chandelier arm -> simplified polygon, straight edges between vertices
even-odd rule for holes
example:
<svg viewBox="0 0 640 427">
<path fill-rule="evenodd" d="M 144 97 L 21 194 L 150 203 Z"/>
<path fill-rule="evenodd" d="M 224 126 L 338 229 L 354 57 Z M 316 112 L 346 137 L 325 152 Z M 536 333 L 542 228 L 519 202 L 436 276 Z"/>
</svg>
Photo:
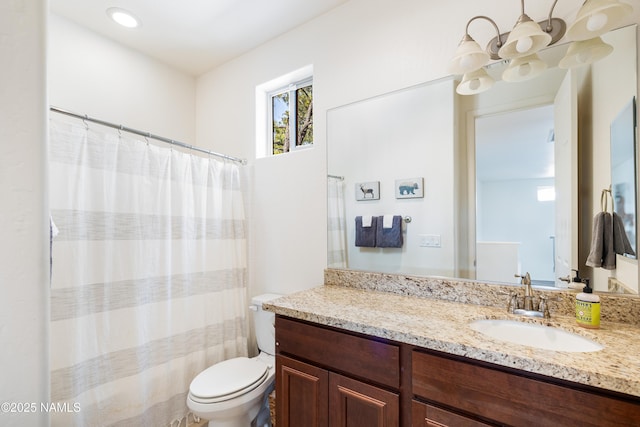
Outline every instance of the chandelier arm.
<svg viewBox="0 0 640 427">
<path fill-rule="evenodd" d="M 484 19 L 488 21 L 492 24 L 495 29 L 495 30 L 499 40 L 500 38 L 500 32 L 498 27 L 494 20 L 487 16 L 481 15 L 477 15 L 479 16 L 475 16 L 468 21 L 466 26 L 465 31 L 466 36 L 469 36 L 469 27 L 472 21 L 476 20 L 477 19 Z M 500 45 L 498 46 L 501 46 L 501 42 Z"/>
<path fill-rule="evenodd" d="M 554 2 L 549 12 L 547 25 L 545 29 L 544 30 L 548 33 L 552 31 L 553 30 L 552 19 L 552 15 L 558 0 L 554 0 Z"/>
</svg>

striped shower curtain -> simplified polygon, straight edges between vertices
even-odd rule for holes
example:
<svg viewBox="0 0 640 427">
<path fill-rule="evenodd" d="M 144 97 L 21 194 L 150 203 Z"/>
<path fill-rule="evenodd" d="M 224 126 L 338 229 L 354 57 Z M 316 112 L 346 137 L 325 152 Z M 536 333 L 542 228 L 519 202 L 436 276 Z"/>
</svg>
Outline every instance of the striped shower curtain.
<svg viewBox="0 0 640 427">
<path fill-rule="evenodd" d="M 344 179 L 332 176 L 328 176 L 328 246 L 327 255 L 328 259 L 327 264 L 329 268 L 344 268 L 348 267 L 347 256 L 347 245 L 345 209 Z"/>
<path fill-rule="evenodd" d="M 239 167 L 235 164 L 156 146 L 110 129 L 54 118 L 51 123 L 49 179 L 52 228 L 59 230 L 53 239 L 50 336 L 51 398 L 59 407 L 52 415 L 52 426 L 185 426 L 188 410 L 185 402 L 190 382 L 203 369 L 221 360 L 247 354 L 246 295 L 246 254 L 245 225 Z"/>
</svg>

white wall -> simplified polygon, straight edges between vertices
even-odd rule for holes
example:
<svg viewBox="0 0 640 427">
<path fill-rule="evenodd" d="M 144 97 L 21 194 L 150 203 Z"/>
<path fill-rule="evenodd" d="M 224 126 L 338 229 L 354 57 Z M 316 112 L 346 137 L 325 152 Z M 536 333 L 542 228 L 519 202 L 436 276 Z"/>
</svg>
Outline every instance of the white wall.
<svg viewBox="0 0 640 427">
<path fill-rule="evenodd" d="M 40 402 L 47 402 L 49 394 L 48 363 L 48 302 L 49 298 L 48 269 L 48 225 L 46 193 L 46 88 L 45 65 L 46 9 L 43 1 L 25 0 L 20 2 L 0 2 L 0 83 L 0 140 L 3 148 L 0 157 L 0 225 L 0 368 L 0 402 L 12 404 L 36 403 L 36 412 L 19 411 L 15 412 L 0 412 L 0 426 L 48 426 L 48 415 L 40 411 Z"/>
<path fill-rule="evenodd" d="M 352 0 L 344 5 L 198 78 L 197 129 L 197 142 L 204 146 L 211 144 L 219 150 L 254 160 L 255 110 L 255 86 L 310 64 L 314 65 L 314 147 L 297 153 L 252 161 L 254 198 L 251 204 L 254 217 L 251 226 L 250 273 L 252 293 L 256 294 L 266 290 L 287 293 L 321 285 L 326 261 L 326 111 L 330 108 L 420 83 L 445 75 L 446 62 L 444 58 L 453 50 L 462 34 L 464 24 L 456 23 L 455 14 L 443 13 L 432 22 L 435 28 L 427 32 L 425 23 L 432 11 L 425 1 Z M 455 34 L 450 40 L 445 37 L 455 27 Z"/>
<path fill-rule="evenodd" d="M 48 37 L 48 63 L 49 103 L 57 107 L 166 137 L 190 144 L 195 144 L 195 79 L 190 76 L 103 37 L 57 15 L 50 15 Z"/>
<path fill-rule="evenodd" d="M 314 84 L 315 148 L 283 157 L 252 161 L 255 197 L 252 202 L 253 219 L 250 253 L 250 278 L 253 294 L 263 291 L 292 292 L 321 284 L 326 261 L 326 111 L 331 108 L 446 76 L 447 63 L 463 35 L 466 21 L 474 15 L 490 15 L 504 32 L 512 28 L 520 12 L 520 5 L 466 0 L 451 2 L 432 2 L 421 0 L 351 0 L 342 6 L 211 71 L 197 79 L 197 143 L 243 157 L 254 159 L 255 86 L 309 64 L 314 65 Z M 470 31 L 481 44 L 486 44 L 493 36 L 493 26 L 478 20 L 472 24 Z M 553 15 L 572 21 L 580 6 L 580 2 L 559 2 Z M 527 2 L 527 13 L 534 18 L 546 17 L 550 5 L 544 2 Z M 633 19 L 639 18 L 636 9 Z"/>
</svg>

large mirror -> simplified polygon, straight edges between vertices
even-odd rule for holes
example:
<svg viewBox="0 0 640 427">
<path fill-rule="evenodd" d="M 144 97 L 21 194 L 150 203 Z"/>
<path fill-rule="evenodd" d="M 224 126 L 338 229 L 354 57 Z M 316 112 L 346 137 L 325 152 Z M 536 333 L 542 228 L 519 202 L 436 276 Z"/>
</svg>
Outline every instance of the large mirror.
<svg viewBox="0 0 640 427">
<path fill-rule="evenodd" d="M 583 265 L 589 251 L 592 216 L 601 190 L 611 185 L 610 163 L 595 160 L 603 149 L 609 152 L 609 131 L 613 118 L 637 92 L 636 55 L 636 25 L 609 32 L 602 40 L 615 47 L 612 54 L 596 63 L 568 71 L 555 66 L 568 46 L 552 46 L 540 55 L 550 65 L 543 75 L 527 82 L 509 83 L 498 81 L 489 91 L 473 96 L 456 96 L 454 78 L 442 79 L 329 110 L 327 117 L 329 209 L 328 267 L 337 268 L 463 278 L 502 282 L 516 282 L 514 275 L 529 272 L 537 285 L 562 287 L 574 268 L 589 276 Z M 398 214 L 403 220 L 403 244 L 401 248 L 360 247 L 355 245 L 356 217 L 378 217 Z M 398 195 L 398 185 L 409 182 L 420 187 L 416 195 Z M 378 198 L 358 197 L 363 185 L 376 187 Z M 499 62 L 490 66 L 488 72 L 498 79 L 505 64 Z M 632 265 L 635 275 L 637 284 L 637 264 Z"/>
<path fill-rule="evenodd" d="M 637 169 L 637 151 L 636 146 L 637 142 L 636 103 L 633 96 L 611 123 L 611 175 L 612 183 L 611 192 L 613 209 L 615 213 L 614 222 L 620 225 L 620 229 L 624 231 L 626 238 L 623 237 L 624 255 L 633 258 L 637 258 L 636 224 L 637 220 L 636 210 L 637 198 L 637 187 L 636 183 Z"/>
</svg>

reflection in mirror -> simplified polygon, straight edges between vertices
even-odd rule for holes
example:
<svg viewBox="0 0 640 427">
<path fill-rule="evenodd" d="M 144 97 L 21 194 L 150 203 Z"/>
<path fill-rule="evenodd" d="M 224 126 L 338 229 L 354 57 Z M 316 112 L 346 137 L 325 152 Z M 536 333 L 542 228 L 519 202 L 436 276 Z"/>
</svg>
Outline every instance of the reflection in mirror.
<svg viewBox="0 0 640 427">
<path fill-rule="evenodd" d="M 476 280 L 519 283 L 517 276 L 529 272 L 534 284 L 554 286 L 555 237 L 554 120 L 553 104 L 476 118 L 475 124 L 476 190 Z"/>
<path fill-rule="evenodd" d="M 623 225 L 630 247 L 624 255 L 631 258 L 636 258 L 637 245 L 636 236 L 636 197 L 637 193 L 636 186 L 636 119 L 635 96 L 615 118 L 611 125 L 611 189 L 614 206 L 613 210 Z"/>
<path fill-rule="evenodd" d="M 475 265 L 475 277 L 472 272 L 469 276 L 478 280 L 519 283 L 515 276 L 530 273 L 533 284 L 548 286 L 567 285 L 558 278 L 567 276 L 578 263 L 578 249 L 573 236 L 578 236 L 576 215 L 577 207 L 577 139 L 578 134 L 577 111 L 577 72 L 555 68 L 538 78 L 520 83 L 517 88 L 518 96 L 514 96 L 513 85 L 503 81 L 497 82 L 492 93 L 483 93 L 463 102 L 463 108 L 467 110 L 469 164 L 475 167 L 475 181 L 470 183 L 470 206 L 475 206 L 475 219 L 472 211 L 470 229 L 475 229 L 475 235 L 470 233 L 470 265 Z M 546 55 L 562 53 L 562 45 Z M 500 72 L 504 65 L 500 64 L 494 72 Z M 546 63 L 552 63 L 554 58 L 545 58 Z"/>
<path fill-rule="evenodd" d="M 329 180 L 330 209 L 329 228 L 329 255 L 332 265 L 342 259 L 348 259 L 348 268 L 382 272 L 455 276 L 454 229 L 454 149 L 452 143 L 454 139 L 454 82 L 451 77 L 331 110 L 327 114 L 329 147 L 328 154 L 329 173 L 344 177 L 344 181 Z M 380 216 L 389 214 L 412 218 L 411 223 L 403 222 L 403 248 L 359 247 L 355 245 L 355 217 L 360 216 Z M 395 182 L 408 182 L 415 178 L 423 185 L 422 197 L 405 198 L 408 194 L 396 195 Z M 361 198 L 361 183 L 379 183 L 379 198 Z M 343 256 L 336 253 L 340 246 L 336 231 L 341 223 L 345 224 L 346 245 Z M 341 188 L 344 192 L 344 220 L 337 217 L 335 196 Z"/>
<path fill-rule="evenodd" d="M 455 95 L 455 80 L 445 78 L 329 110 L 327 116 L 328 173 L 342 177 L 340 184 L 343 208 L 340 218 L 329 218 L 329 266 L 370 271 L 476 279 L 476 236 L 484 242 L 521 242 L 522 237 L 502 235 L 486 235 L 488 229 L 476 229 L 476 174 L 476 131 L 482 136 L 483 121 L 497 118 L 508 111 L 529 112 L 553 110 L 552 125 L 547 114 L 539 144 L 546 148 L 569 147 L 563 153 L 553 152 L 554 172 L 538 173 L 534 194 L 535 202 L 554 212 L 555 220 L 512 227 L 536 230 L 542 238 L 532 250 L 523 245 L 515 273 L 534 272 L 533 279 L 545 284 L 567 286 L 558 278 L 568 275 L 573 268 L 579 268 L 582 277 L 597 273 L 583 272 L 590 236 L 591 218 L 600 205 L 592 202 L 597 191 L 598 201 L 603 179 L 610 183 L 609 161 L 601 161 L 603 145 L 609 153 L 608 131 L 612 119 L 610 110 L 616 106 L 616 114 L 624 105 L 618 103 L 624 93 L 625 104 L 636 91 L 636 27 L 632 26 L 603 35 L 603 40 L 615 48 L 613 53 L 599 62 L 568 71 L 555 66 L 567 50 L 567 45 L 556 45 L 541 53 L 550 66 L 542 76 L 528 82 L 509 83 L 498 82 L 487 92 L 474 96 Z M 413 221 L 403 225 L 404 244 L 401 249 L 355 247 L 355 216 L 408 215 Z M 580 146 L 587 156 L 581 159 L 568 140 L 578 136 L 566 118 L 576 114 L 571 108 L 559 111 L 553 106 L 566 75 L 573 76 L 567 85 L 577 92 L 577 119 L 580 131 Z M 407 199 L 395 198 L 394 182 L 408 178 L 424 178 L 424 197 Z M 499 208 L 513 219 L 525 216 L 530 208 L 522 200 L 522 191 L 501 197 L 508 206 Z M 380 198 L 376 200 L 356 200 L 357 183 L 379 182 Z M 500 160 L 502 166 L 521 167 L 533 157 L 520 149 L 514 158 Z M 537 186 L 556 188 L 556 201 L 537 201 Z M 505 134 L 505 124 L 494 123 L 487 125 L 499 134 Z M 487 70 L 499 76 L 504 63 L 496 63 Z M 579 211 L 577 200 L 578 186 L 582 198 Z M 580 159 L 582 169 L 579 177 L 577 164 Z M 632 266 L 637 283 L 637 264 Z M 339 193 L 330 188 L 329 197 Z M 513 281 L 505 276 L 496 281 Z M 543 180 L 554 180 L 553 184 L 546 185 Z M 496 218 L 478 218 L 485 222 Z M 525 137 L 514 137 L 518 143 Z"/>
</svg>

